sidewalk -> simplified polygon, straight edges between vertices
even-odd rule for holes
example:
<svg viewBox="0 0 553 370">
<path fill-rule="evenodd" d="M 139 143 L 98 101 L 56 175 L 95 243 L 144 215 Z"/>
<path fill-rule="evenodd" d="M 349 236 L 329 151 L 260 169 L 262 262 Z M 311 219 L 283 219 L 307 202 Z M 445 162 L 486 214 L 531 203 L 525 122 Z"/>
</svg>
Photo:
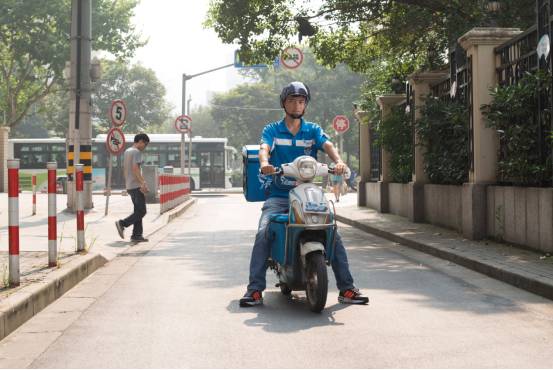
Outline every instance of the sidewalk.
<svg viewBox="0 0 553 370">
<path fill-rule="evenodd" d="M 359 229 L 397 243 L 435 256 L 486 275 L 532 293 L 553 300 L 553 257 L 546 257 L 542 254 L 487 240 L 477 241 L 464 239 L 458 232 L 428 224 L 421 224 L 411 223 L 405 218 L 389 214 L 381 214 L 374 210 L 368 208 L 351 205 L 353 199 L 348 199 L 348 204 L 343 204 L 342 197 L 336 208 L 336 219 Z M 334 199 L 333 195 L 327 194 L 328 199 Z"/>
<path fill-rule="evenodd" d="M 133 205 L 129 196 L 111 195 L 107 215 L 105 215 L 106 197 L 100 194 L 93 194 L 94 209 L 85 211 L 85 241 L 88 253 L 76 253 L 76 232 L 77 226 L 75 214 L 66 211 L 66 195 L 57 194 L 57 226 L 59 267 L 48 267 L 48 207 L 47 194 L 37 194 L 37 214 L 32 216 L 32 193 L 19 193 L 20 251 L 20 287 L 8 287 L 8 197 L 6 193 L 0 194 L 0 240 L 3 246 L 0 251 L 0 259 L 2 278 L 0 285 L 0 340 L 65 293 L 100 267 L 136 243 L 130 242 L 131 229 L 125 230 L 125 240 L 121 239 L 115 227 L 115 221 L 126 217 L 132 213 Z M 144 235 L 146 239 L 189 208 L 197 200 L 193 198 L 171 211 L 160 216 L 158 204 L 147 204 L 147 214 L 144 218 Z"/>
</svg>

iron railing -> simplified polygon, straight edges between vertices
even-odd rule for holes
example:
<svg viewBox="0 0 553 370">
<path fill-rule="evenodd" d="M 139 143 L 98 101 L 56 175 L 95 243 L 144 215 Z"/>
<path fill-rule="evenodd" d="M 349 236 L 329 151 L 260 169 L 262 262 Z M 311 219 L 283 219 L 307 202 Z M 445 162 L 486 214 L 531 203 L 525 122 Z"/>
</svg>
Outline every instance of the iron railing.
<svg viewBox="0 0 553 370">
<path fill-rule="evenodd" d="M 378 120 L 374 120 L 371 124 L 369 131 L 370 139 L 370 177 L 369 182 L 376 182 L 380 181 L 380 177 L 382 170 L 382 150 L 379 145 L 375 145 L 376 138 L 376 127 Z M 382 117 L 382 111 L 381 114 Z"/>
<path fill-rule="evenodd" d="M 537 47 L 542 37 L 552 29 L 553 17 L 553 7 L 548 6 L 544 0 L 537 0 L 537 24 L 494 49 L 495 53 L 499 60 L 499 65 L 496 70 L 499 85 L 503 87 L 518 85 L 527 73 L 534 74 L 539 70 L 543 70 L 550 74 L 553 67 L 550 56 L 547 60 L 538 58 Z M 539 164 L 543 165 L 552 154 L 546 143 L 548 127 L 553 129 L 553 114 L 550 122 L 542 122 L 542 114 L 548 107 L 548 102 L 553 101 L 553 94 L 548 94 L 549 88 L 544 90 L 538 97 L 535 104 L 532 108 L 534 112 L 532 119 L 537 128 L 536 132 L 539 160 Z M 499 159 L 505 158 L 504 150 L 505 143 L 500 142 Z M 550 34 L 550 42 L 553 40 Z"/>
<path fill-rule="evenodd" d="M 472 56 L 467 56 L 465 51 L 459 44 L 455 44 L 450 50 L 449 54 L 450 68 L 450 73 L 431 86 L 433 96 L 448 102 L 458 102 L 464 105 L 469 110 L 469 115 L 467 124 L 468 128 L 468 167 L 469 171 L 474 171 L 474 127 L 473 104 L 472 64 Z"/>
</svg>

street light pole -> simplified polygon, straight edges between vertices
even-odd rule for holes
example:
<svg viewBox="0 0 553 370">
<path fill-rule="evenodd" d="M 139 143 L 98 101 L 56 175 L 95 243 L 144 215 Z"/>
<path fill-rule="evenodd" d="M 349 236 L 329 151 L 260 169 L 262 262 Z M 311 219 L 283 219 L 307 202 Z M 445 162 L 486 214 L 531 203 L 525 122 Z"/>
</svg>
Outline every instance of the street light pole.
<svg viewBox="0 0 553 370">
<path fill-rule="evenodd" d="M 182 115 L 186 115 L 186 81 L 198 76 L 233 66 L 235 65 L 232 63 L 227 65 L 213 69 L 193 75 L 189 75 L 183 74 L 182 79 Z M 181 174 L 184 174 L 184 134 L 182 134 L 181 139 Z M 189 155 L 189 177 L 191 177 L 191 157 L 192 135 L 192 130 L 189 133 L 190 142 Z M 188 110 L 189 113 L 189 107 Z"/>
<path fill-rule="evenodd" d="M 188 171 L 189 179 L 191 179 L 191 173 L 192 153 L 192 126 L 191 129 L 189 133 L 189 148 L 188 155 L 189 159 L 188 166 Z M 187 102 L 187 111 L 189 115 L 190 113 L 190 102 L 192 99 L 190 94 L 188 101 Z"/>
</svg>

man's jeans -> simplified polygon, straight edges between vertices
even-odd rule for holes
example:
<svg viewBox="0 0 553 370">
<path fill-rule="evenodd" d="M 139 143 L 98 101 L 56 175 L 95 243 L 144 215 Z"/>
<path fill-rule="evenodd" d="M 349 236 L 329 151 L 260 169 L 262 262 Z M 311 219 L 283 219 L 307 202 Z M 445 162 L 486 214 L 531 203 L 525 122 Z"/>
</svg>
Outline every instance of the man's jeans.
<svg viewBox="0 0 553 370">
<path fill-rule="evenodd" d="M 266 287 L 266 273 L 270 251 L 270 245 L 266 235 L 266 229 L 268 225 L 270 215 L 277 214 L 288 213 L 289 209 L 288 198 L 270 198 L 264 202 L 262 209 L 262 214 L 259 223 L 258 230 L 252 253 L 250 265 L 250 273 L 248 291 L 253 290 L 264 291 Z M 352 275 L 349 270 L 349 266 L 345 249 L 343 243 L 338 232 L 335 239 L 335 244 L 334 259 L 331 264 L 336 279 L 338 290 L 352 289 L 355 287 Z"/>
<path fill-rule="evenodd" d="M 131 198 L 134 206 L 134 212 L 128 217 L 122 220 L 121 221 L 125 228 L 134 225 L 132 234 L 130 238 L 142 236 L 143 230 L 143 225 L 142 220 L 146 213 L 146 203 L 145 196 L 140 190 L 140 188 L 136 188 L 134 189 L 128 189 L 127 191 Z"/>
</svg>

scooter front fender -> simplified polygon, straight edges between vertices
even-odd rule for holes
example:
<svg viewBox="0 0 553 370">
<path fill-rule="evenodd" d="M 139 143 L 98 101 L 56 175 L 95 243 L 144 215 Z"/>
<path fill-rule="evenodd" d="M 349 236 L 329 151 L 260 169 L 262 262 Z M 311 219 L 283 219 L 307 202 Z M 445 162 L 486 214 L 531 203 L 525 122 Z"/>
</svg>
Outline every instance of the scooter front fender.
<svg viewBox="0 0 553 370">
<path fill-rule="evenodd" d="M 324 251 L 325 250 L 323 245 L 319 242 L 308 242 L 301 244 L 301 247 L 300 252 L 302 257 L 303 257 L 312 252 L 317 251 Z"/>
</svg>

